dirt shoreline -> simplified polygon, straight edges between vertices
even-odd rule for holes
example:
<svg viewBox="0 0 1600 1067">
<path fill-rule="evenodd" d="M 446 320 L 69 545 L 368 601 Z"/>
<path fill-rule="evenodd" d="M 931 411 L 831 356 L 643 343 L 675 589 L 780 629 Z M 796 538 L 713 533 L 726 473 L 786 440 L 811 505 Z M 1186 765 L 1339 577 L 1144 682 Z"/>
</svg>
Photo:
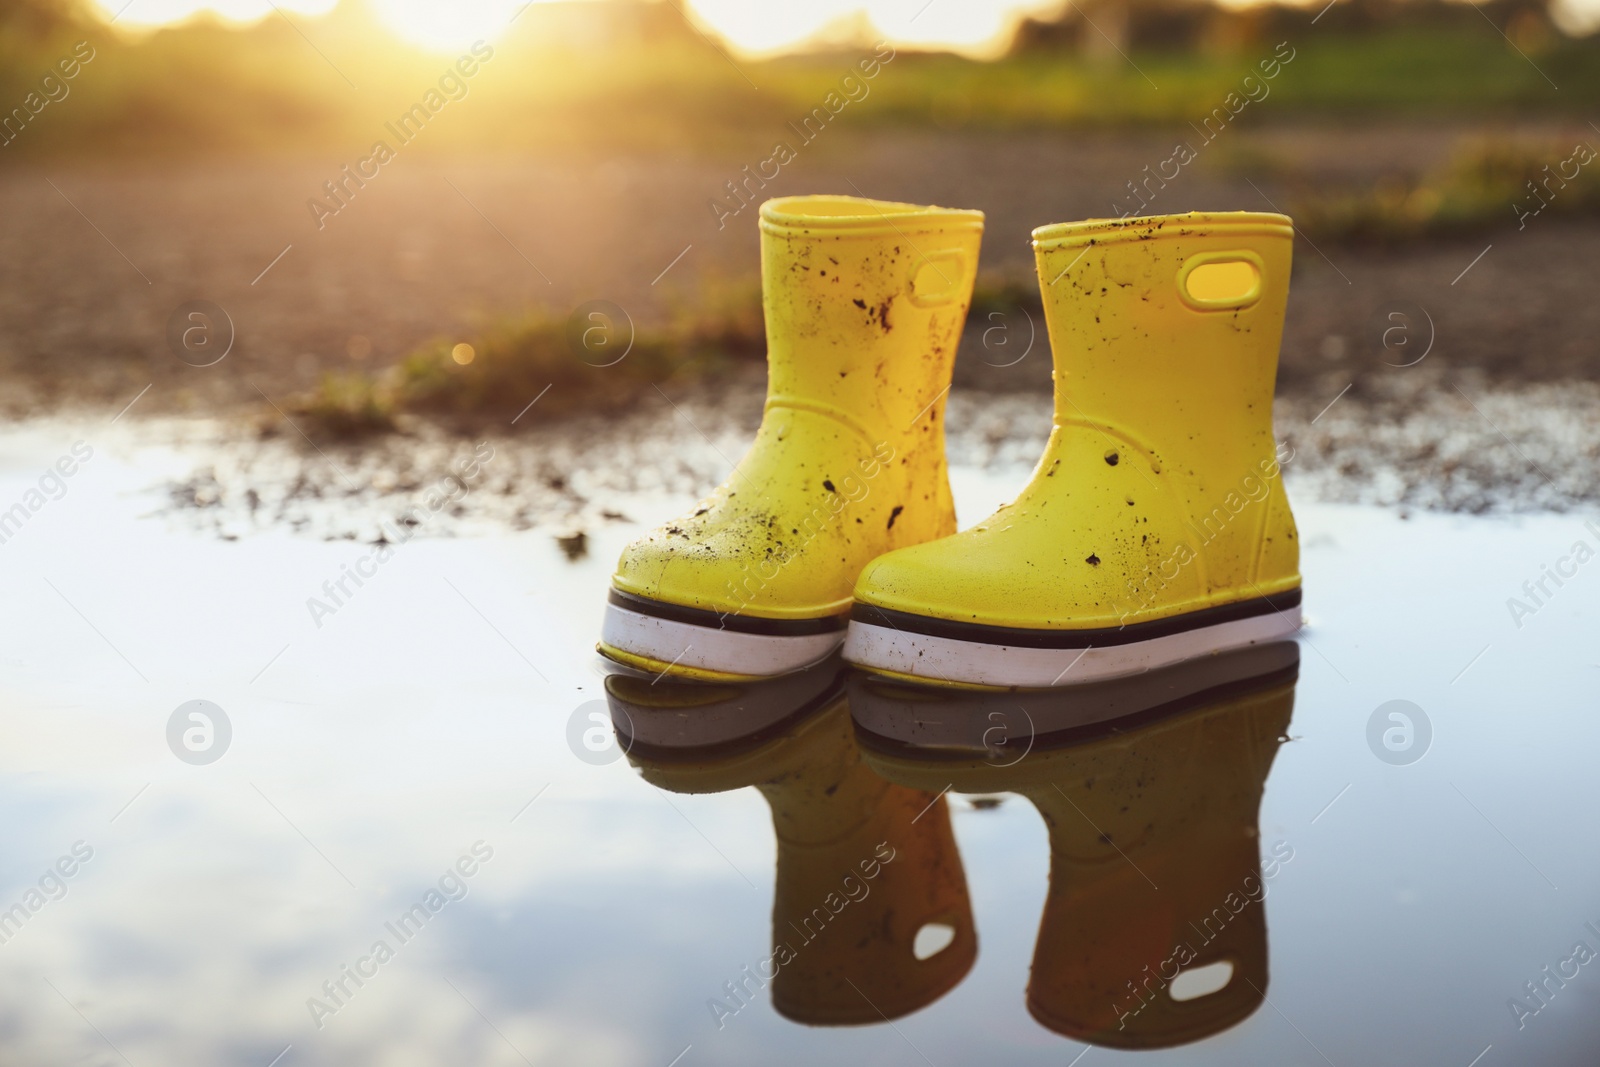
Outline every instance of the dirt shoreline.
<svg viewBox="0 0 1600 1067">
<path fill-rule="evenodd" d="M 749 375 L 739 382 L 657 398 L 623 421 L 587 415 L 510 434 L 495 426 L 467 438 L 424 423 L 362 444 L 315 448 L 291 433 L 264 439 L 220 421 L 164 418 L 129 423 L 121 432 L 124 447 L 175 450 L 189 472 L 140 486 L 154 519 L 232 540 L 279 528 L 323 540 L 394 541 L 396 528 L 428 537 L 466 536 L 507 529 L 540 531 L 580 553 L 586 537 L 609 522 L 668 518 L 719 483 L 748 446 L 762 414 L 762 382 Z M 1452 376 L 1418 371 L 1321 398 L 1279 400 L 1275 416 L 1277 434 L 1293 455 L 1283 466 L 1291 500 L 1364 504 L 1419 511 L 1488 515 L 1600 510 L 1600 489 L 1592 475 L 1600 466 L 1600 384 L 1574 383 L 1495 387 L 1479 375 Z M 954 472 L 977 469 L 1022 482 L 1041 452 L 1052 421 L 1049 396 L 957 390 L 950 399 L 946 444 Z M 485 449 L 492 451 L 463 493 L 451 490 L 451 477 Z"/>
</svg>

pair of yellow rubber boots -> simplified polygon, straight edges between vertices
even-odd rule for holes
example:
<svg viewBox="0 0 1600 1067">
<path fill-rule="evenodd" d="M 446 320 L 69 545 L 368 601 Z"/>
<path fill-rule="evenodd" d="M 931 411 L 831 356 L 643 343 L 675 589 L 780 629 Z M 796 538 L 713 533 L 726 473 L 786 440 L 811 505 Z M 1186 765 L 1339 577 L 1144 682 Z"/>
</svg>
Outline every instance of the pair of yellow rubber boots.
<svg viewBox="0 0 1600 1067">
<path fill-rule="evenodd" d="M 1298 539 L 1281 480 L 1271 412 L 1294 234 L 1288 217 L 1259 213 L 1206 213 L 1057 224 L 1034 230 L 1033 243 L 1054 365 L 1055 419 L 1046 450 L 1025 489 L 990 518 L 958 535 L 944 452 L 943 411 L 976 274 L 983 213 L 830 195 L 769 200 L 761 209 L 762 274 L 769 359 L 768 397 L 756 441 L 729 478 L 690 513 L 626 547 L 613 580 L 599 651 L 616 662 L 655 673 L 714 680 L 776 676 L 820 661 L 842 646 L 845 660 L 874 672 L 951 685 L 1028 688 L 1067 685 L 1130 674 L 1227 648 L 1279 638 L 1300 626 Z"/>
</svg>

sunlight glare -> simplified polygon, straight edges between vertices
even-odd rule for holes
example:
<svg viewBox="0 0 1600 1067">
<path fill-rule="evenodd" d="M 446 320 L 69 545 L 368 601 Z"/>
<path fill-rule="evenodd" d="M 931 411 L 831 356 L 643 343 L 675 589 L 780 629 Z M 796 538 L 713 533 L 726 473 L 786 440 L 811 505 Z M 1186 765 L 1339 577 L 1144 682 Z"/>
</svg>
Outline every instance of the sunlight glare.
<svg viewBox="0 0 1600 1067">
<path fill-rule="evenodd" d="M 1005 47 L 1018 18 L 1027 15 L 1051 15 L 1060 9 L 1060 0 L 772 0 L 758 4 L 743 0 L 687 0 L 695 17 L 740 51 L 754 56 L 783 52 L 804 41 L 865 20 L 872 33 L 908 45 L 948 47 L 974 55 L 988 55 Z"/>
<path fill-rule="evenodd" d="M 96 4 L 108 20 L 115 18 L 118 26 L 147 28 L 177 24 L 204 13 L 210 13 L 227 22 L 238 24 L 256 22 L 274 13 L 272 0 L 130 0 L 96 0 Z M 336 6 L 338 0 L 278 0 L 278 6 L 286 12 L 314 16 L 326 14 Z"/>
<path fill-rule="evenodd" d="M 407 42 L 432 50 L 445 51 L 463 50 L 479 40 L 493 43 L 508 27 L 529 0 L 449 0 L 369 0 L 380 21 Z"/>
</svg>

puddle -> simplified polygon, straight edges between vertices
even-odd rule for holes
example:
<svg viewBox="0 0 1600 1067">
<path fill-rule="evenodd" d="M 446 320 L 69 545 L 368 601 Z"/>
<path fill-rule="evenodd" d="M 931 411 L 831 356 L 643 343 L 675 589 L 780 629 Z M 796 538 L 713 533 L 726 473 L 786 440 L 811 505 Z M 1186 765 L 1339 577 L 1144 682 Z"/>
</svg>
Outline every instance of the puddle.
<svg viewBox="0 0 1600 1067">
<path fill-rule="evenodd" d="M 762 701 L 757 738 L 732 713 L 637 723 L 626 754 L 610 732 L 606 682 L 592 652 L 611 563 L 625 541 L 723 473 L 749 431 L 612 433 L 497 444 L 477 486 L 377 562 L 372 540 L 472 448 L 445 439 L 407 444 L 412 466 L 329 453 L 340 474 L 298 476 L 328 462 L 278 442 L 230 444 L 215 426 L 57 421 L 13 428 L 0 441 L 0 506 L 24 500 L 78 439 L 94 448 L 2 544 L 0 803 L 13 814 L 0 865 L 0 1057 L 9 1062 L 420 1064 L 1068 1063 L 1127 1054 L 1182 1064 L 1427 1062 L 1567 1064 L 1600 1042 L 1600 984 L 1573 945 L 1600 946 L 1600 857 L 1582 845 L 1600 810 L 1592 788 L 1600 653 L 1600 571 L 1581 567 L 1516 618 L 1507 603 L 1593 534 L 1582 515 L 1538 511 L 1536 490 L 1506 489 L 1497 517 L 1317 501 L 1312 466 L 1292 471 L 1309 617 L 1292 682 L 1152 720 L 1135 746 L 1076 735 L 1040 749 L 1041 777 L 963 774 L 862 745 L 856 701 L 812 691 L 798 709 Z M 1197 969 L 1213 940 L 1234 967 L 1225 987 L 1184 1001 L 1135 992 L 1172 957 L 1192 921 Z M 961 514 L 974 517 L 1007 497 L 1027 473 L 1003 451 L 989 464 L 962 458 L 954 479 Z M 173 714 L 198 699 L 227 717 L 226 752 L 208 764 L 184 758 L 207 724 Z M 1562 487 L 1565 468 L 1533 452 L 1534 428 L 1484 409 Z M 214 495 L 173 502 L 203 465 L 216 470 Z M 585 529 L 588 552 L 570 561 L 555 535 Z M 1341 433 L 1338 406 L 1317 421 L 1285 434 Z M 704 430 L 718 424 L 709 401 L 682 405 Z M 1130 772 L 1142 758 L 1162 774 L 1146 789 Z M 709 756 L 688 729 L 721 729 Z M 989 447 L 958 430 L 953 451 Z"/>
</svg>

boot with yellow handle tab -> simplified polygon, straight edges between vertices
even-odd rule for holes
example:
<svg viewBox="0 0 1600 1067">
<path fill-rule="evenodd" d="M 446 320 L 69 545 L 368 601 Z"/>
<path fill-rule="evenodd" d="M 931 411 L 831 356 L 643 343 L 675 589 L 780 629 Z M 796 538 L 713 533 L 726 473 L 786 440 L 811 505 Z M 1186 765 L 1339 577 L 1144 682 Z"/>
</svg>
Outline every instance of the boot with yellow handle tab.
<svg viewBox="0 0 1600 1067">
<path fill-rule="evenodd" d="M 854 583 L 863 566 L 884 552 L 951 534 L 956 527 L 944 455 L 943 408 L 975 278 L 983 213 L 837 196 L 808 196 L 769 200 L 761 209 L 762 278 L 770 379 L 763 420 L 752 447 L 727 480 L 689 514 L 661 526 L 624 549 L 614 576 L 598 651 L 627 666 L 684 677 L 721 680 L 781 675 L 823 660 L 843 642 Z"/>
<path fill-rule="evenodd" d="M 1283 215 L 1239 211 L 1091 221 L 1041 227 L 1032 235 L 1055 364 L 1055 420 L 1044 454 L 1022 493 L 986 521 L 953 537 L 887 554 L 860 574 L 844 657 L 869 670 L 953 684 L 1010 687 L 1069 685 L 1130 674 L 1219 650 L 1280 638 L 1300 626 L 1299 542 L 1281 480 L 1271 405 L 1289 281 L 1293 228 Z"/>
</svg>

